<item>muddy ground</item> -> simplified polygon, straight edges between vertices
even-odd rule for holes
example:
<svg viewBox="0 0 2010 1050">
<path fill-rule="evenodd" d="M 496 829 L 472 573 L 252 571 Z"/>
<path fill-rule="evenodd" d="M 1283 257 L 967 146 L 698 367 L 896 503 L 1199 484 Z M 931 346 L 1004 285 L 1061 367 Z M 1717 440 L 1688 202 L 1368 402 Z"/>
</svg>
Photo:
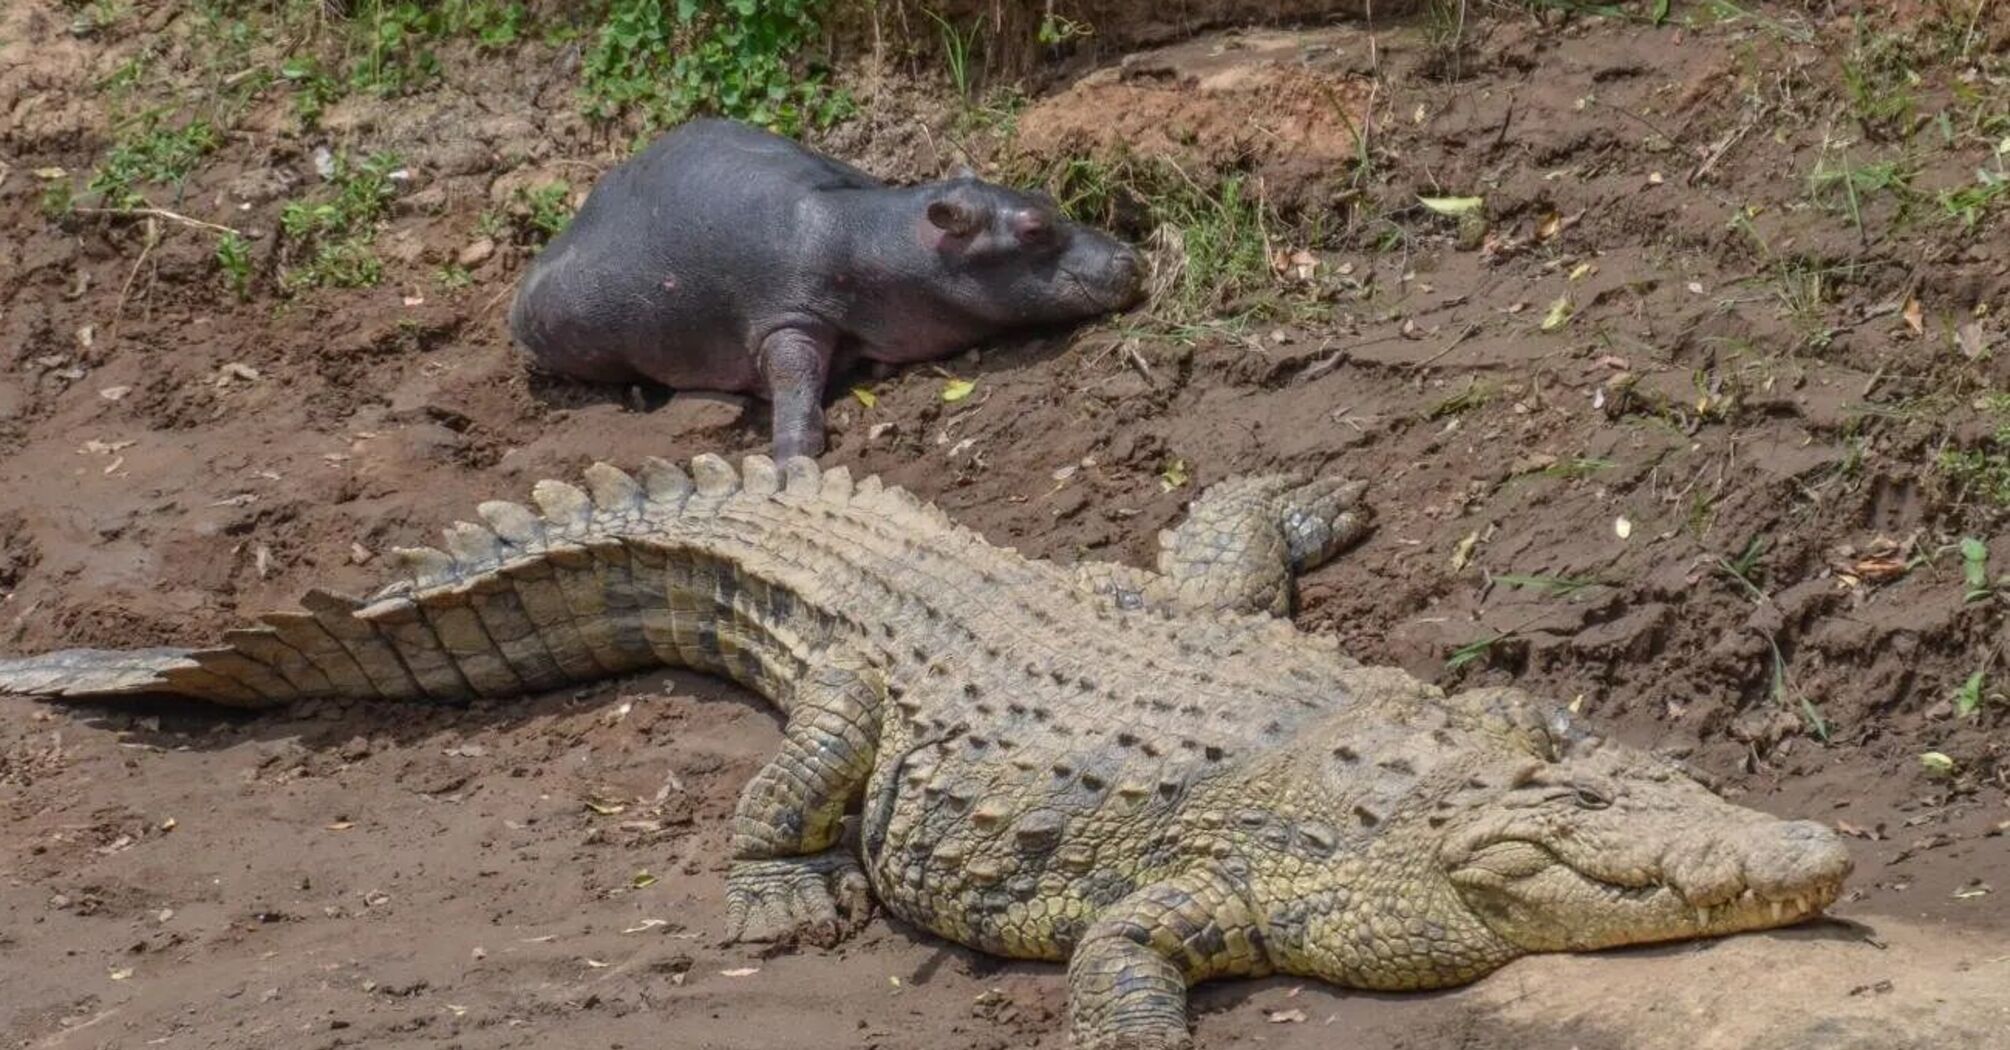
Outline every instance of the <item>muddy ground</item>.
<svg viewBox="0 0 2010 1050">
<path fill-rule="evenodd" d="M 1454 994 L 1368 997 L 1286 980 L 1207 987 L 1195 997 L 1202 1047 L 2010 1046 L 2010 827 L 2005 597 L 1964 583 L 1961 539 L 1981 540 L 1993 575 L 2009 572 L 2010 410 L 2010 200 L 1962 213 L 1944 203 L 2010 162 L 2009 32 L 1984 4 L 1747 4 L 1742 15 L 1653 24 L 1474 4 L 1470 19 L 1213 31 L 1157 51 L 1079 59 L 1011 119 L 973 118 L 928 68 L 852 71 L 859 114 L 816 139 L 888 178 L 924 179 L 973 158 L 999 172 L 1100 155 L 1120 142 L 1173 159 L 1198 181 L 1241 170 L 1272 207 L 1273 272 L 1195 324 L 1168 325 L 1173 306 L 859 383 L 873 402 L 834 390 L 832 462 L 907 485 L 990 537 L 1040 556 L 1142 558 L 1196 490 L 1231 473 L 1286 466 L 1367 476 L 1380 523 L 1369 542 L 1301 583 L 1300 624 L 1446 685 L 1513 681 L 1559 696 L 1623 739 L 1684 754 L 1745 802 L 1848 833 L 1859 869 L 1832 922 L 1721 943 L 1526 961 Z M 576 46 L 449 50 L 442 79 L 403 98 L 341 98 L 307 131 L 281 88 L 250 96 L 185 185 L 146 189 L 167 216 L 52 215 L 50 183 L 83 185 L 139 93 L 190 101 L 222 90 L 192 6 L 142 3 L 80 35 L 77 8 L 22 0 L 0 14 L 0 651 L 197 643 L 314 585 L 359 592 L 380 582 L 382 552 L 587 462 L 763 448 L 763 406 L 526 378 L 502 331 L 508 293 L 531 248 L 513 190 L 563 179 L 574 198 L 627 149 L 573 104 Z M 1059 1047 L 1060 972 L 977 956 L 882 919 L 841 949 L 778 955 L 720 945 L 724 826 L 737 790 L 778 740 L 774 717 L 743 692 L 689 675 L 660 673 L 584 691 L 453 711 L 327 704 L 254 719 L 164 703 L 108 710 L 0 704 L 0 1032 L 9 1046 Z M 319 191 L 317 146 L 398 152 L 397 198 L 375 239 L 385 276 L 374 288 L 279 290 L 281 207 Z M 241 301 L 220 273 L 214 228 L 245 230 L 257 273 Z M 1418 197 L 1484 196 L 1485 229 L 1431 212 Z M 970 398 L 944 402 L 945 374 L 976 383 Z M 149 80 L 119 77 L 145 52 Z"/>
</svg>

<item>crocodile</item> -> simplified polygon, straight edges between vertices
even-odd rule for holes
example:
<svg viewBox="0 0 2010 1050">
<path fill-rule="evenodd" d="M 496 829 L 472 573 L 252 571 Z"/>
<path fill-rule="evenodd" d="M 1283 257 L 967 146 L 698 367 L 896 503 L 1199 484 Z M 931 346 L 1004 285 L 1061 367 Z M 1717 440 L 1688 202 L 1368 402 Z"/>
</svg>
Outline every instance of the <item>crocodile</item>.
<svg viewBox="0 0 2010 1050">
<path fill-rule="evenodd" d="M 726 882 L 727 941 L 833 945 L 858 930 L 874 906 L 973 950 L 1067 964 L 1070 1042 L 1087 1050 L 1190 1048 L 1187 990 L 1198 981 L 1287 973 L 1363 990 L 1423 990 L 1469 983 L 1523 955 L 1725 935 L 1808 921 L 1837 899 L 1852 863 L 1832 829 L 1731 804 L 1673 761 L 1602 736 L 1563 707 L 1511 686 L 1447 692 L 1398 669 L 1366 665 L 1293 622 L 1297 577 L 1354 545 L 1374 527 L 1362 482 L 1293 472 L 1237 476 L 1202 491 L 1161 541 L 1157 566 L 1037 560 L 991 543 L 903 489 L 809 460 L 700 455 L 684 467 L 649 459 L 633 474 L 596 462 L 578 483 L 540 481 L 528 506 L 492 501 L 444 531 L 443 547 L 399 550 L 400 579 L 363 599 L 310 590 L 295 611 L 271 613 L 205 649 L 66 650 L 0 662 L 0 692 L 89 701 L 163 693 L 252 708 L 325 697 L 448 703 L 514 696 L 667 664 L 726 677 L 769 699 L 783 715 L 780 749 L 745 786 L 732 821 Z"/>
</svg>

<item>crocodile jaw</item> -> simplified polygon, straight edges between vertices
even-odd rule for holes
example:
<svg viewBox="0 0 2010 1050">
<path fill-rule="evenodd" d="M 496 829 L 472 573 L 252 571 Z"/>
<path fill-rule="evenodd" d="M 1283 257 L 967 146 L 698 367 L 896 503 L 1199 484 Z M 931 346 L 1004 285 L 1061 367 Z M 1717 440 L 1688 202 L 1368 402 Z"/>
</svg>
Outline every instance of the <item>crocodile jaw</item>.
<svg viewBox="0 0 2010 1050">
<path fill-rule="evenodd" d="M 1659 864 L 1601 871 L 1597 865 L 1571 856 L 1576 849 L 1557 849 L 1523 838 L 1502 838 L 1474 848 L 1448 870 L 1449 877 L 1467 902 L 1497 934 L 1528 951 L 1574 951 L 1723 935 L 1788 926 L 1816 916 L 1837 899 L 1853 865 L 1838 835 L 1813 822 L 1764 819 L 1740 823 L 1711 836 L 1687 835 L 1671 841 Z"/>
</svg>

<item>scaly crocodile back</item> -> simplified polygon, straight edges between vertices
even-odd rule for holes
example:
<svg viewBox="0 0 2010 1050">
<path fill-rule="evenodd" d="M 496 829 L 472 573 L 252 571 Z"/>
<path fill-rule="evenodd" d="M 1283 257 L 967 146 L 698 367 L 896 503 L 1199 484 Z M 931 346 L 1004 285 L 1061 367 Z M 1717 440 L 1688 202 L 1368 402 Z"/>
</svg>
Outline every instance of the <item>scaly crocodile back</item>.
<svg viewBox="0 0 2010 1050">
<path fill-rule="evenodd" d="M 393 551 L 410 577 L 363 599 L 310 590 L 297 611 L 265 614 L 258 627 L 227 632 L 220 647 L 204 649 L 67 650 L 0 662 L 0 692 L 70 699 L 170 694 L 254 709 L 306 698 L 347 698 L 450 703 L 560 687 L 652 666 L 681 666 L 725 675 L 780 701 L 798 669 L 776 664 L 800 661 L 843 630 L 857 629 L 856 601 L 829 602 L 834 565 L 864 558 L 954 562 L 957 572 L 994 578 L 1035 576 L 1053 571 L 990 545 L 905 491 L 798 458 L 780 469 L 767 456 L 748 456 L 739 472 L 715 454 L 694 457 L 689 473 L 663 460 L 647 459 L 637 478 L 600 462 L 584 471 L 584 488 L 548 479 L 532 487 L 533 509 L 504 501 L 479 506 L 484 525 L 458 523 L 444 531 L 443 547 Z"/>
</svg>

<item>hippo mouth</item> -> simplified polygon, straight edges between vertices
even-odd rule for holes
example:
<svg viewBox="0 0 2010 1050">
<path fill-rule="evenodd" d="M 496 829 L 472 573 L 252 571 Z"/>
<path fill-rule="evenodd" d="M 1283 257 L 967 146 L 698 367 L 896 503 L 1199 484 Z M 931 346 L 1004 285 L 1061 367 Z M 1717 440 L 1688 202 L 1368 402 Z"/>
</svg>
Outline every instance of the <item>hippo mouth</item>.
<svg viewBox="0 0 2010 1050">
<path fill-rule="evenodd" d="M 1128 266 L 1112 263 L 1106 275 L 1101 279 L 1086 277 L 1075 269 L 1065 265 L 1056 266 L 1056 271 L 1071 291 L 1070 297 L 1083 304 L 1094 313 L 1117 312 L 1131 307 L 1145 298 L 1145 272 L 1141 259 Z"/>
</svg>

